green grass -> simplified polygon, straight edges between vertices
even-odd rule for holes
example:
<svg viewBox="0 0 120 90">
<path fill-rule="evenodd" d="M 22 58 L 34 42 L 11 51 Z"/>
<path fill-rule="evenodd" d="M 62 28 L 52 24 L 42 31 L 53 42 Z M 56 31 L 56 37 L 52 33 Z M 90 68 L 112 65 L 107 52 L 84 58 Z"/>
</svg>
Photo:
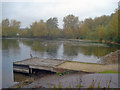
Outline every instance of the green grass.
<svg viewBox="0 0 120 90">
<path fill-rule="evenodd" d="M 107 73 L 105 74 L 110 73 L 120 73 L 120 72 L 110 70 L 108 71 L 98 72 L 101 73 Z"/>
<path fill-rule="evenodd" d="M 61 72 L 56 72 L 57 75 L 62 76 L 64 74 Z"/>
</svg>

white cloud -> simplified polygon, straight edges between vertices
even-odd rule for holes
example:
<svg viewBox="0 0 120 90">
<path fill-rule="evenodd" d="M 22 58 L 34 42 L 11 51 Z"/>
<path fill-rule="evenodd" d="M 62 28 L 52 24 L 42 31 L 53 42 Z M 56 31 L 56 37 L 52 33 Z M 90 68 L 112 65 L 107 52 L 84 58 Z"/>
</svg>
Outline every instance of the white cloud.
<svg viewBox="0 0 120 90">
<path fill-rule="evenodd" d="M 33 22 L 33 21 L 42 19 L 46 20 L 51 17 L 58 17 L 59 21 L 59 24 L 61 28 L 63 23 L 62 21 L 63 17 L 69 14 L 74 14 L 75 16 L 79 16 L 80 21 L 81 20 L 85 20 L 83 19 L 90 17 L 95 18 L 93 17 L 104 15 L 104 14 L 109 15 L 114 12 L 114 11 L 118 6 L 118 1 L 120 0 L 2 0 L 2 2 L 6 2 L 7 2 L 6 4 L 4 3 L 3 6 L 3 19 L 7 17 L 11 19 L 16 19 L 21 21 L 22 23 L 22 27 L 23 27 L 27 26 Z M 16 2 L 16 1 L 20 3 L 8 3 L 8 2 L 12 2 L 10 1 L 14 2 L 12 1 Z M 27 3 L 28 2 L 33 2 L 31 3 Z M 25 2 L 27 2 L 26 3 L 22 3 Z"/>
</svg>

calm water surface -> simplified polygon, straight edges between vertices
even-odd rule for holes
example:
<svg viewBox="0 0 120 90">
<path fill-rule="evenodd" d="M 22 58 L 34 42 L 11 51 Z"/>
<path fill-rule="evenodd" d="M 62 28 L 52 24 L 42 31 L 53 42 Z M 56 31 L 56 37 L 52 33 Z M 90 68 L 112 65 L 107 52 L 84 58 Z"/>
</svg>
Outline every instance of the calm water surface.
<svg viewBox="0 0 120 90">
<path fill-rule="evenodd" d="M 114 45 L 110 45 L 97 43 L 79 42 L 68 41 L 60 40 L 43 40 L 25 39 L 3 39 L 2 42 L 2 76 L 3 74 L 2 81 L 2 87 L 5 88 L 9 87 L 17 82 L 15 80 L 14 82 L 13 66 L 13 62 L 18 61 L 25 59 L 30 58 L 30 53 L 31 53 L 33 57 L 48 58 L 55 59 L 59 59 L 68 60 L 84 62 L 95 63 L 104 63 L 104 62 L 100 60 L 100 56 L 101 57 L 113 51 L 116 51 L 118 48 L 118 46 Z"/>
</svg>

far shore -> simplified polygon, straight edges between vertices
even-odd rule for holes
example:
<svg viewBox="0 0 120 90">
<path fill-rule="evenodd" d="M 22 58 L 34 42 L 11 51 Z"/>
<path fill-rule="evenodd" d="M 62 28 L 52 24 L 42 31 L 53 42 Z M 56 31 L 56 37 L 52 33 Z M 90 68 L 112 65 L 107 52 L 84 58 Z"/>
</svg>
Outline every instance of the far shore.
<svg viewBox="0 0 120 90">
<path fill-rule="evenodd" d="M 88 42 L 97 43 L 110 44 L 120 45 L 120 43 L 108 41 L 101 40 L 103 41 L 96 40 L 92 40 L 84 39 L 74 39 L 60 38 L 46 38 L 32 37 L 0 37 L 0 39 L 34 39 L 38 40 L 36 39 L 43 40 L 64 40 L 65 42 L 65 40 L 69 41 L 82 42 Z"/>
</svg>

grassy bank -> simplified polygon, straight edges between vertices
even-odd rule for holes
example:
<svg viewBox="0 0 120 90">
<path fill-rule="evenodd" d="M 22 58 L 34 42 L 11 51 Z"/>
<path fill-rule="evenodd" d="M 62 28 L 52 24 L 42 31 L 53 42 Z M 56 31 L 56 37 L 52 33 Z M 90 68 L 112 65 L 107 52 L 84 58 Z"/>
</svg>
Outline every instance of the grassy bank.
<svg viewBox="0 0 120 90">
<path fill-rule="evenodd" d="M 120 73 L 120 72 L 115 71 L 111 70 L 107 70 L 109 71 L 103 71 L 98 73 L 109 74 L 116 74 Z"/>
</svg>

